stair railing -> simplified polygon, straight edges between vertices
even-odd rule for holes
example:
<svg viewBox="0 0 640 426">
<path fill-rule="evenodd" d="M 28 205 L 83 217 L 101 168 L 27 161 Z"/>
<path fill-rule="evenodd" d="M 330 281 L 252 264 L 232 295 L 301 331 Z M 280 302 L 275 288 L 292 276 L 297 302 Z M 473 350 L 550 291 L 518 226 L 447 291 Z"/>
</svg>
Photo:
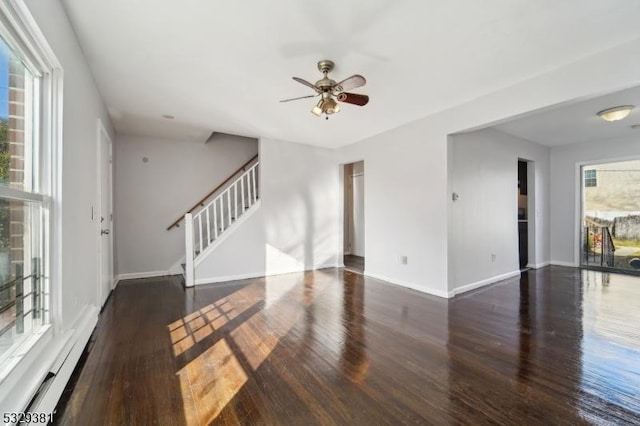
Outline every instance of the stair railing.
<svg viewBox="0 0 640 426">
<path fill-rule="evenodd" d="M 612 236 L 608 227 L 594 226 L 588 226 L 584 228 L 583 255 L 583 262 L 587 265 L 593 265 L 603 267 L 614 267 L 615 261 L 615 247 Z"/>
<path fill-rule="evenodd" d="M 189 212 L 185 214 L 185 247 L 186 251 L 185 272 L 185 286 L 194 286 L 194 266 L 198 257 L 203 255 L 203 252 L 240 218 L 250 208 L 259 200 L 258 168 L 259 160 L 234 181 L 224 190 L 195 214 Z"/>
<path fill-rule="evenodd" d="M 611 234 L 608 227 L 602 227 L 602 235 L 601 266 L 614 267 L 614 256 L 615 248 Z"/>
<path fill-rule="evenodd" d="M 217 192 L 221 189 L 235 177 L 241 172 L 246 172 L 248 166 L 252 163 L 258 159 L 258 155 L 256 155 L 236 170 L 231 174 L 220 184 L 203 197 L 189 209 L 172 223 L 166 230 L 170 230 L 175 227 L 179 227 L 181 222 L 184 218 L 187 213 L 192 213 L 200 207 L 204 207 L 206 201 Z"/>
</svg>

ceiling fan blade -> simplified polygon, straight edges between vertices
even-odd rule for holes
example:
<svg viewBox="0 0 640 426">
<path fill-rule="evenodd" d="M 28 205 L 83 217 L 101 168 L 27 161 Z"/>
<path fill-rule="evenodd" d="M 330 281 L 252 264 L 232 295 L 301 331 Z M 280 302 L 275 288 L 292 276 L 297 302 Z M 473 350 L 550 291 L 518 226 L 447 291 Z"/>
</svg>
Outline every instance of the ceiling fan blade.
<svg viewBox="0 0 640 426">
<path fill-rule="evenodd" d="M 333 90 L 337 92 L 342 92 L 360 87 L 366 85 L 366 80 L 363 76 L 359 75 L 354 75 L 345 79 L 333 86 Z"/>
<path fill-rule="evenodd" d="M 300 83 L 313 89 L 314 91 L 319 92 L 321 91 L 313 84 L 303 79 L 296 77 L 292 77 L 294 80 Z"/>
<path fill-rule="evenodd" d="M 337 95 L 338 102 L 339 101 L 352 104 L 360 106 L 365 106 L 369 101 L 369 97 L 366 95 L 350 93 L 342 92 Z"/>
<path fill-rule="evenodd" d="M 312 98 L 317 96 L 319 95 L 310 95 L 306 96 L 299 97 L 293 98 L 291 98 L 279 101 L 282 103 L 283 102 L 287 102 L 302 99 L 308 98 Z"/>
</svg>

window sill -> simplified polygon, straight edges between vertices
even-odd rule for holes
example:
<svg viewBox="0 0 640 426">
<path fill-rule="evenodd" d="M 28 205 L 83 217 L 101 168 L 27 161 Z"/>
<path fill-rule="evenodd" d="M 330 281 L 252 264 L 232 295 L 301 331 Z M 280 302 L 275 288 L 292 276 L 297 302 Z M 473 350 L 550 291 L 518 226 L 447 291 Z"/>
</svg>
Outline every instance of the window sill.
<svg viewBox="0 0 640 426">
<path fill-rule="evenodd" d="M 38 330 L 31 334 L 22 338 L 19 344 L 7 354 L 1 358 L 0 377 L 0 385 L 2 385 L 6 379 L 14 369 L 32 350 L 40 340 L 44 336 L 51 330 L 51 324 L 41 326 Z"/>
</svg>

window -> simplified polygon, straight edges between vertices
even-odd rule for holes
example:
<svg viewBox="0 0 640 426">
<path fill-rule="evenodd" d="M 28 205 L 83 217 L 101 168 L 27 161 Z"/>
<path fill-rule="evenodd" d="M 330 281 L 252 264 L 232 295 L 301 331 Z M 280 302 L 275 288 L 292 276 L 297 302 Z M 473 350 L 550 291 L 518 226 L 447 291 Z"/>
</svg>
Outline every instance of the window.
<svg viewBox="0 0 640 426">
<path fill-rule="evenodd" d="M 24 352 L 22 345 L 34 340 L 28 338 L 42 332 L 50 322 L 50 293 L 48 276 L 49 212 L 48 208 L 52 186 L 48 174 L 53 169 L 50 155 L 52 138 L 46 132 L 52 130 L 52 117 L 51 76 L 33 54 L 6 18 L 6 10 L 0 7 L 0 377 L 8 372 L 2 367 L 12 365 Z"/>
<path fill-rule="evenodd" d="M 584 186 L 587 187 L 596 187 L 597 185 L 597 170 L 585 170 L 584 173 Z"/>
</svg>

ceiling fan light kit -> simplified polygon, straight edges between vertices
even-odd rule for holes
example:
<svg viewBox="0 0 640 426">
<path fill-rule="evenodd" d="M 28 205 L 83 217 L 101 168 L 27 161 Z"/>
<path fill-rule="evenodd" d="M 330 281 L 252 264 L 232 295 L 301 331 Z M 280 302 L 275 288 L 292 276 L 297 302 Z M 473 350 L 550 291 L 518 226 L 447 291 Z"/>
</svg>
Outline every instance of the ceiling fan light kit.
<svg viewBox="0 0 640 426">
<path fill-rule="evenodd" d="M 316 94 L 283 100 L 280 102 L 288 102 L 290 101 L 321 96 L 321 98 L 311 110 L 312 113 L 317 116 L 325 115 L 327 120 L 329 115 L 340 112 L 341 108 L 338 102 L 342 102 L 360 106 L 366 105 L 369 101 L 369 97 L 365 95 L 345 92 L 345 90 L 350 90 L 366 85 L 366 79 L 362 76 L 357 74 L 338 82 L 328 77 L 328 73 L 332 71 L 334 67 L 334 63 L 329 60 L 323 60 L 318 62 L 317 66 L 319 71 L 323 73 L 324 77 L 313 84 L 303 79 L 297 77 L 293 77 L 294 80 L 314 90 Z"/>
</svg>

